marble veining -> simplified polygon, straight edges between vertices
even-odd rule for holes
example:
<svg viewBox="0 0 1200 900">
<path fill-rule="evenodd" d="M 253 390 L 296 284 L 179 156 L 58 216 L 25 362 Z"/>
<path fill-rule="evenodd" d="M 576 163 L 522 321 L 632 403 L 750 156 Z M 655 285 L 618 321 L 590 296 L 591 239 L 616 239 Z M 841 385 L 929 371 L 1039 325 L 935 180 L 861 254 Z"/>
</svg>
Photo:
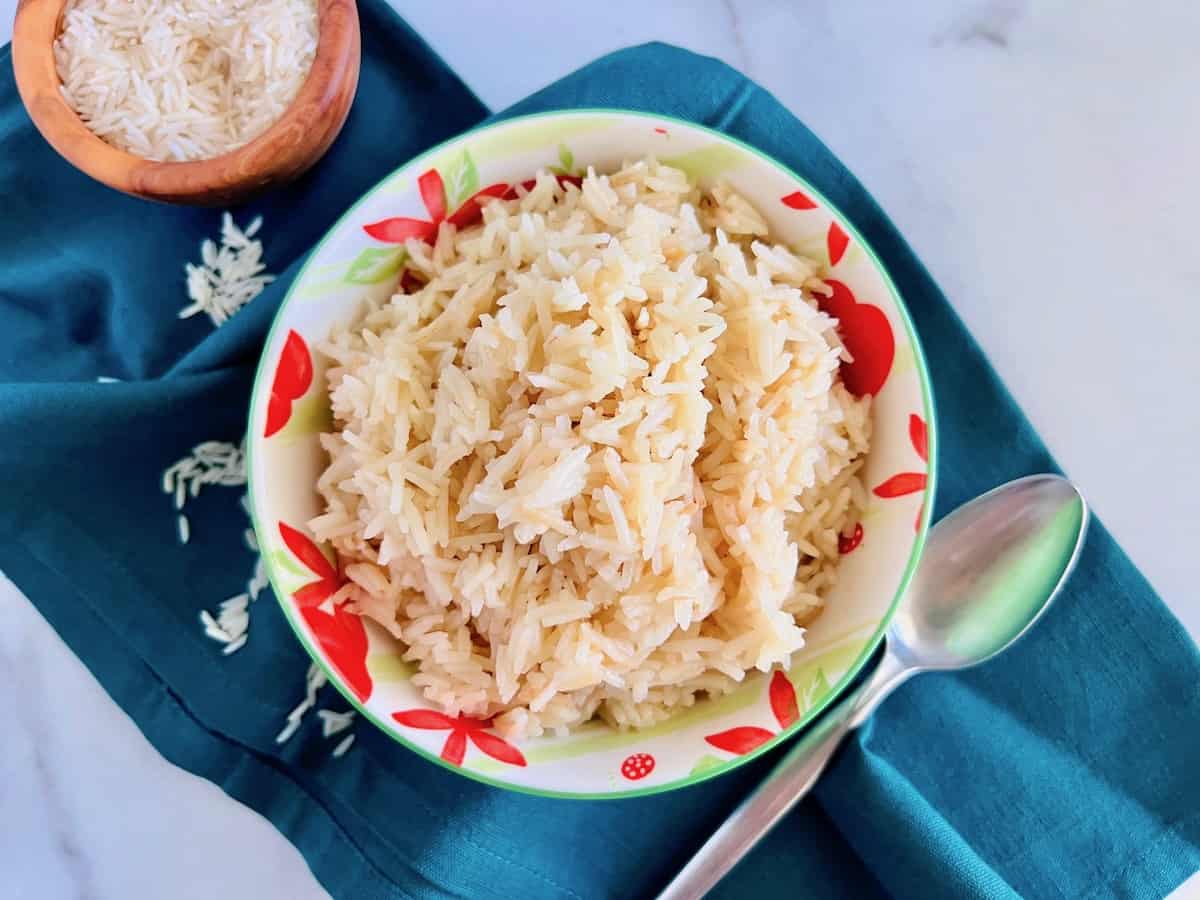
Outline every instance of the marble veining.
<svg viewBox="0 0 1200 900">
<path fill-rule="evenodd" d="M 730 33 L 735 51 L 734 59 L 727 60 L 735 65 L 743 72 L 754 78 L 753 56 L 748 52 L 745 41 L 741 32 L 737 7 L 734 0 L 722 0 L 728 18 Z"/>
<path fill-rule="evenodd" d="M 1009 48 L 1012 29 L 1028 11 L 1028 0 L 988 0 L 965 10 L 963 17 L 946 32 L 934 38 L 933 44 L 937 46 L 949 40 L 962 44 L 983 44 L 1000 50 Z"/>
<path fill-rule="evenodd" d="M 33 645 L 26 645 L 10 660 L 8 653 L 0 654 L 0 664 L 4 669 L 4 680 L 11 684 L 21 683 L 25 690 L 25 702 L 15 704 L 16 719 L 26 731 L 32 751 L 32 774 L 38 794 L 44 805 L 55 854 L 72 885 L 72 895 L 81 899 L 95 896 L 91 875 L 91 865 L 75 824 L 74 813 L 63 795 L 63 787 L 58 778 L 55 763 L 58 754 L 56 744 L 60 737 L 46 711 L 53 703 L 53 698 L 45 690 L 42 668 L 49 660 L 32 650 Z"/>
<path fill-rule="evenodd" d="M 500 109 L 607 51 L 647 40 L 664 40 L 724 59 L 757 79 L 821 136 L 878 198 L 937 278 L 1065 469 L 1080 482 L 1098 512 L 1195 637 L 1200 635 L 1198 521 L 1193 513 L 1200 480 L 1194 461 L 1200 422 L 1180 400 L 1200 384 L 1200 357 L 1192 346 L 1200 325 L 1200 270 L 1190 241 L 1200 197 L 1194 157 L 1200 138 L 1194 95 L 1200 69 L 1193 36 L 1200 31 L 1200 4 L 1144 4 L 1135 11 L 1123 0 L 1043 5 L 1023 0 L 929 0 L 914 4 L 883 4 L 867 0 L 608 0 L 601 4 L 390 1 L 489 105 Z M 205 782 L 168 764 L 154 751 L 18 591 L 0 577 L 0 712 L 8 725 L 0 761 L 0 869 L 4 898 L 200 898 L 325 897 L 297 853 L 270 825 Z M 8 37 L 17 0 L 0 0 L 0 42 Z M 1180 893 L 1200 897 L 1200 878 Z"/>
</svg>

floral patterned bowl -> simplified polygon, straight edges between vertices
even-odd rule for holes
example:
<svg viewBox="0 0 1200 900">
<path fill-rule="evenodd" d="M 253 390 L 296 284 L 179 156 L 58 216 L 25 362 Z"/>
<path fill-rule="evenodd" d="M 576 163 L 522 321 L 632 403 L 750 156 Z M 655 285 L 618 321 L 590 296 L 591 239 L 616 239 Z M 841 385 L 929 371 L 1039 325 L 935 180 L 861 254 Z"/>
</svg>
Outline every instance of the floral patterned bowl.
<svg viewBox="0 0 1200 900">
<path fill-rule="evenodd" d="M 853 227 L 803 178 L 746 145 L 701 127 L 666 117 L 621 111 L 597 110 L 543 114 L 488 125 L 438 146 L 389 175 L 348 211 L 321 242 L 300 273 L 277 314 L 254 384 L 250 423 L 250 482 L 254 524 L 275 593 L 303 645 L 347 699 L 376 726 L 422 756 L 490 784 L 547 795 L 595 798 L 639 795 L 681 787 L 729 770 L 772 747 L 816 716 L 856 674 L 879 643 L 920 554 L 928 524 L 936 449 L 928 374 L 913 327 L 892 281 Z M 566 737 L 548 736 L 513 745 L 492 732 L 488 722 L 449 717 L 429 705 L 410 681 L 413 671 L 396 642 L 377 627 L 327 602 L 341 581 L 330 551 L 315 544 L 305 523 L 322 510 L 314 485 L 326 462 L 316 435 L 331 424 L 321 360 L 310 351 L 336 321 L 352 316 L 363 298 L 388 297 L 403 276 L 405 238 L 431 238 L 443 218 L 463 225 L 479 217 L 479 198 L 501 195 L 543 166 L 571 179 L 591 165 L 602 171 L 650 153 L 706 183 L 723 178 L 764 212 L 777 238 L 826 264 L 834 291 L 825 308 L 837 318 L 854 361 L 843 368 L 844 383 L 856 394 L 873 394 L 873 445 L 864 472 L 871 499 L 860 527 L 842 542 L 840 579 L 791 669 L 753 675 L 729 695 L 701 702 L 657 727 L 620 733 L 601 723 L 589 723 Z"/>
</svg>

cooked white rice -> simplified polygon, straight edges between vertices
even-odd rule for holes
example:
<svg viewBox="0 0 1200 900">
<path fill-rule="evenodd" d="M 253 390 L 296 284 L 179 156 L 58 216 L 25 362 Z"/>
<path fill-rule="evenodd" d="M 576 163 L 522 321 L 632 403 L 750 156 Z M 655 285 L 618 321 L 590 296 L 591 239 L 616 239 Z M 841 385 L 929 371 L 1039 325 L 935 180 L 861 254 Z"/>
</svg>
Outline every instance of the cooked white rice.
<svg viewBox="0 0 1200 900">
<path fill-rule="evenodd" d="M 64 98 L 92 131 L 114 146 L 147 159 L 181 161 L 213 157 L 249 142 L 278 120 L 299 91 L 314 59 L 318 38 L 316 0 L 70 0 L 63 18 L 62 30 L 53 49 Z"/>
<path fill-rule="evenodd" d="M 647 159 L 607 176 L 589 172 L 580 189 L 543 172 L 529 191 L 487 204 L 482 223 L 459 232 L 443 223 L 435 247 L 409 241 L 410 267 L 426 285 L 367 310 L 351 327 L 338 327 L 324 346 L 336 431 L 321 438 L 331 462 L 318 482 L 328 510 L 310 523 L 318 538 L 333 542 L 349 582 L 335 598 L 382 624 L 403 643 L 425 697 L 449 713 L 491 718 L 512 738 L 565 730 L 596 715 L 619 727 L 650 725 L 710 694 L 727 691 L 749 671 L 789 662 L 836 575 L 839 533 L 851 529 L 866 499 L 856 474 L 869 442 L 868 400 L 851 397 L 838 379 L 843 352 L 832 319 L 818 311 L 812 292 L 823 290 L 818 264 L 768 240 L 766 222 L 748 202 L 722 185 L 702 194 L 680 171 Z"/>
</svg>

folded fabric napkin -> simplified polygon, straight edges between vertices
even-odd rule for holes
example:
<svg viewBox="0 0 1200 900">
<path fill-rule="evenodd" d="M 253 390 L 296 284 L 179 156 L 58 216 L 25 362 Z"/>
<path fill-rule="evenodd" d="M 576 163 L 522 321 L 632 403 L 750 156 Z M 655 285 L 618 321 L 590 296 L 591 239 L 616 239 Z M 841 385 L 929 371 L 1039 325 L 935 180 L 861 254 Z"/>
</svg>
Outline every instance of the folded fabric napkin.
<svg viewBox="0 0 1200 900">
<path fill-rule="evenodd" d="M 220 236 L 221 212 L 155 206 L 115 194 L 72 170 L 37 135 L 16 97 L 8 50 L 0 51 L 0 401 L 0 564 L 164 755 L 264 814 L 298 847 L 325 888 L 338 897 L 639 897 L 661 887 L 771 765 L 772 757 L 700 786 L 637 800 L 586 802 L 539 799 L 483 786 L 427 763 L 362 722 L 332 736 L 338 716 L 289 715 L 305 698 L 306 659 L 266 589 L 250 606 L 246 645 L 229 655 L 198 626 L 197 615 L 256 583 L 236 472 L 252 374 L 269 321 L 308 248 L 367 187 L 420 150 L 484 119 L 484 106 L 380 0 L 362 0 L 363 68 L 359 95 L 344 132 L 323 162 L 299 183 L 232 212 L 240 227 L 262 215 L 263 260 L 276 281 L 217 330 L 205 315 L 177 318 L 186 301 L 183 265 L 200 262 L 200 241 Z M 1192 642 L 1098 523 L 1069 588 L 1036 631 L 1003 658 L 968 673 L 926 676 L 900 690 L 846 748 L 817 791 L 721 884 L 717 896 L 1083 897 L 1164 895 L 1200 865 L 1200 662 Z M 825 147 L 766 92 L 720 62 L 653 44 L 609 55 L 517 105 L 504 115 L 567 107 L 629 107 L 678 116 L 724 130 L 801 171 L 854 221 L 896 279 L 931 359 L 941 432 L 940 513 L 1006 479 L 1055 465 L 924 268 L 867 193 Z M 177 477 L 202 489 L 181 498 L 186 526 L 161 482 L 165 470 L 183 458 Z M 241 600 L 209 631 L 241 634 Z M 345 703 L 329 687 L 316 694 L 315 707 L 342 713 Z M 191 454 L 206 440 L 234 444 Z"/>
</svg>

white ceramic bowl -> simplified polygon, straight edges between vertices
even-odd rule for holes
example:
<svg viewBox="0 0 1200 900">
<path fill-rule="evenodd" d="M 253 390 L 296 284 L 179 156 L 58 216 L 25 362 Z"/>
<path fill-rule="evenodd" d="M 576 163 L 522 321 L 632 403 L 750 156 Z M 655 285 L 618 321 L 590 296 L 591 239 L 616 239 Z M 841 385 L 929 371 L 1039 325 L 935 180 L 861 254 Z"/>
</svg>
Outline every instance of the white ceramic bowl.
<svg viewBox="0 0 1200 900">
<path fill-rule="evenodd" d="M 486 126 L 440 145 L 395 171 L 360 199 L 327 234 L 301 271 L 277 314 L 256 376 L 250 418 L 250 484 L 255 528 L 274 590 L 301 642 L 342 693 L 375 725 L 422 756 L 490 784 L 547 795 L 594 798 L 638 795 L 681 787 L 729 770 L 770 748 L 816 716 L 856 674 L 878 644 L 917 562 L 928 525 L 937 447 L 928 375 L 915 333 L 893 282 L 850 223 L 797 173 L 721 133 L 662 116 L 609 110 L 539 114 Z M 706 183 L 723 178 L 764 212 L 776 238 L 825 263 L 837 291 L 830 302 L 855 361 L 842 372 L 850 389 L 873 394 L 873 441 L 863 477 L 872 494 L 857 540 L 844 542 L 839 582 L 790 670 L 753 675 L 729 695 L 698 704 L 655 728 L 623 733 L 593 722 L 564 737 L 542 737 L 511 747 L 482 724 L 452 720 L 433 710 L 409 681 L 414 669 L 401 659 L 401 647 L 382 630 L 321 600 L 340 584 L 331 552 L 315 545 L 305 523 L 323 510 L 313 485 L 326 462 L 316 435 L 330 423 L 321 359 L 309 352 L 335 322 L 352 316 L 364 298 L 389 296 L 399 279 L 400 246 L 375 239 L 364 227 L 394 217 L 431 218 L 418 189 L 418 176 L 436 168 L 445 187 L 445 214 L 452 215 L 480 189 L 525 181 L 540 167 L 606 171 L 650 153 Z"/>
</svg>

